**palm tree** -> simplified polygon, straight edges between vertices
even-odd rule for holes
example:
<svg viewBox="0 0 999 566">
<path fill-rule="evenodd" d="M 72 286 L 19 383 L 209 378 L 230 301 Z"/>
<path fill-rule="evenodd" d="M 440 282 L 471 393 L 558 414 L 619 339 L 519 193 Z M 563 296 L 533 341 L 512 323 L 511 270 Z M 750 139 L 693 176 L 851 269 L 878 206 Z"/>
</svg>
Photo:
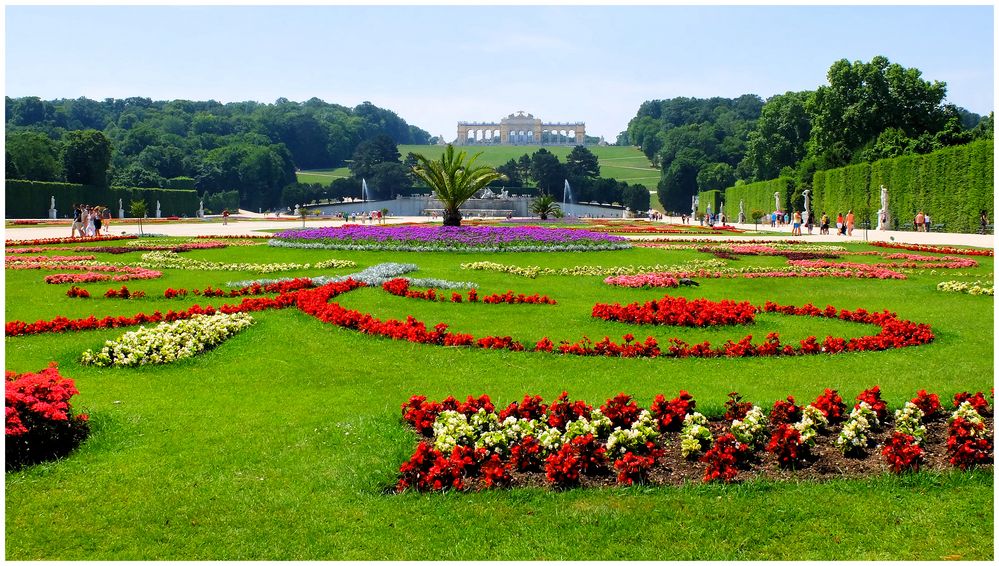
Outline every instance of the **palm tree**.
<svg viewBox="0 0 999 566">
<path fill-rule="evenodd" d="M 532 213 L 540 215 L 540 220 L 547 220 L 549 214 L 558 217 L 561 212 L 560 206 L 556 203 L 551 195 L 543 194 L 533 200 L 530 206 L 530 210 Z"/>
<path fill-rule="evenodd" d="M 413 154 L 418 163 L 412 168 L 414 174 L 425 182 L 433 190 L 435 195 L 444 204 L 443 219 L 443 226 L 460 226 L 461 218 L 459 207 L 477 192 L 493 181 L 507 179 L 504 175 L 487 166 L 472 166 L 481 153 L 476 154 L 466 161 L 466 152 L 462 151 L 456 155 L 453 146 L 449 144 L 440 160 L 431 161 L 421 154 Z"/>
</svg>

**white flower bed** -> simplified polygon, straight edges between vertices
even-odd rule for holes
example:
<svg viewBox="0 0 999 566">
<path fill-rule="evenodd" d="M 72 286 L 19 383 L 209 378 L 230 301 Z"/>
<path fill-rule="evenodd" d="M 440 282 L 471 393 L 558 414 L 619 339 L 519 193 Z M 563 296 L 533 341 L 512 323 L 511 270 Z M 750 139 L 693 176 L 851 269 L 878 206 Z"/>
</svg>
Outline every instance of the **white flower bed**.
<svg viewBox="0 0 999 566">
<path fill-rule="evenodd" d="M 607 441 L 606 448 L 609 458 L 614 458 L 622 456 L 627 452 L 646 447 L 646 443 L 653 441 L 660 436 L 655 422 L 648 410 L 642 410 L 639 416 L 628 430 L 617 427 L 610 433 Z"/>
<path fill-rule="evenodd" d="M 958 281 L 947 281 L 937 284 L 937 290 L 947 292 L 964 293 L 974 295 L 981 295 L 994 296 L 994 285 L 991 285 L 977 281 L 970 283 Z"/>
<path fill-rule="evenodd" d="M 828 427 L 828 420 L 821 410 L 811 405 L 803 407 L 801 420 L 793 426 L 799 433 L 801 437 L 801 444 L 806 444 L 814 447 L 816 435 Z"/>
<path fill-rule="evenodd" d="M 336 282 L 342 282 L 350 279 L 371 286 L 378 286 L 387 281 L 418 269 L 418 265 L 409 263 L 404 264 L 391 262 L 386 262 L 369 267 L 359 272 L 338 276 L 318 276 L 309 278 L 318 286 Z M 410 286 L 440 289 L 463 289 L 477 287 L 476 283 L 425 278 L 404 278 L 409 281 Z M 255 283 L 263 285 L 292 280 L 296 278 L 282 278 L 247 280 L 225 283 L 229 287 L 246 287 Z"/>
<path fill-rule="evenodd" d="M 253 323 L 252 317 L 246 313 L 218 314 L 211 315 L 195 315 L 189 319 L 172 322 L 163 322 L 154 327 L 140 327 L 137 331 L 128 332 L 114 340 L 108 340 L 100 351 L 87 350 L 82 355 L 82 364 L 101 366 L 131 366 L 169 363 L 197 355 L 221 343 Z"/>
<path fill-rule="evenodd" d="M 141 260 L 137 265 L 149 268 L 170 268 L 192 270 L 225 271 L 250 271 L 262 273 L 267 273 L 314 268 L 321 269 L 355 267 L 357 263 L 347 260 L 331 260 L 314 263 L 299 264 L 291 263 L 256 264 L 248 263 L 223 263 L 192 259 L 182 257 L 173 251 L 153 251 L 142 255 Z"/>
<path fill-rule="evenodd" d="M 597 276 L 628 275 L 651 272 L 681 272 L 696 271 L 702 269 L 719 269 L 728 265 L 725 261 L 717 259 L 708 260 L 693 260 L 685 263 L 672 265 L 632 265 L 611 267 L 583 265 L 556 269 L 537 266 L 522 267 L 485 261 L 466 263 L 460 265 L 460 269 L 471 270 L 485 270 L 503 272 L 535 279 L 539 275 L 578 276 Z"/>
</svg>

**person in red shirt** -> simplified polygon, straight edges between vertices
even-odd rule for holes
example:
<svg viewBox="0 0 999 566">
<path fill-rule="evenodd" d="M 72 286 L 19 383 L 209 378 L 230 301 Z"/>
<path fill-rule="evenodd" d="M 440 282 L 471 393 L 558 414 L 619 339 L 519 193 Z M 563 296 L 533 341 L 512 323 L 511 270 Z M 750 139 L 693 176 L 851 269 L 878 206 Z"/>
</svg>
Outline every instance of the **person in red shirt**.
<svg viewBox="0 0 999 566">
<path fill-rule="evenodd" d="M 855 217 L 851 209 L 846 217 L 847 231 L 847 235 L 851 237 L 854 227 L 855 221 Z"/>
</svg>

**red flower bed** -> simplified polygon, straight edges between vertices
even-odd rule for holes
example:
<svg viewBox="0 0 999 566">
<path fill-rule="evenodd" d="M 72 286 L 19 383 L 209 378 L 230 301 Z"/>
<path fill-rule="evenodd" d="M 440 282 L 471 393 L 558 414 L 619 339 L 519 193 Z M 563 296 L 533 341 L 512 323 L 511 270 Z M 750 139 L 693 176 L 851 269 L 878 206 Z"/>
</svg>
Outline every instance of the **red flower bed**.
<svg viewBox="0 0 999 566">
<path fill-rule="evenodd" d="M 716 438 L 710 449 L 701 457 L 701 461 L 708 464 L 703 480 L 706 483 L 717 481 L 728 483 L 734 480 L 738 473 L 738 463 L 748 455 L 748 447 L 738 442 L 731 433 L 726 433 Z"/>
<path fill-rule="evenodd" d="M 5 436 L 6 470 L 16 469 L 23 466 L 67 455 L 89 434 L 88 414 L 74 414 L 69 402 L 71 397 L 79 393 L 73 381 L 60 375 L 56 363 L 52 362 L 49 367 L 38 372 L 20 374 L 10 371 L 5 371 L 5 407 L 6 417 Z"/>
<path fill-rule="evenodd" d="M 48 269 L 44 265 L 39 267 L 17 266 L 10 265 L 15 264 L 30 263 L 34 264 L 57 263 L 63 263 L 77 261 L 87 261 L 94 260 L 97 256 L 89 255 L 73 255 L 71 256 L 14 256 L 5 258 L 5 266 L 9 269 Z"/>
<path fill-rule="evenodd" d="M 50 238 L 19 240 L 5 240 L 5 247 L 23 245 L 29 246 L 51 244 L 69 244 L 132 239 L 137 239 L 136 235 L 121 235 L 117 236 L 106 236 L 78 238 Z"/>
<path fill-rule="evenodd" d="M 630 395 L 622 393 L 613 398 L 608 400 L 605 404 L 600 407 L 601 412 L 610 419 L 614 427 L 629 428 L 638 418 L 641 411 L 637 404 Z"/>
<path fill-rule="evenodd" d="M 799 465 L 804 459 L 807 453 L 808 447 L 801 442 L 801 435 L 799 431 L 789 424 L 785 423 L 781 423 L 773 433 L 769 442 L 766 447 L 766 451 L 772 453 L 777 459 L 779 466 L 786 468 L 793 468 Z"/>
<path fill-rule="evenodd" d="M 899 249 L 914 251 L 938 253 L 954 255 L 987 256 L 994 256 L 994 251 L 990 249 L 976 249 L 956 248 L 947 246 L 943 246 L 916 244 L 908 244 L 877 241 L 871 241 L 870 245 L 884 248 Z"/>
<path fill-rule="evenodd" d="M 929 420 L 939 417 L 941 414 L 942 408 L 937 394 L 928 394 L 925 389 L 917 390 L 917 396 L 910 400 L 914 404 L 924 413 L 924 419 Z"/>
<path fill-rule="evenodd" d="M 785 424 L 792 424 L 800 421 L 802 408 L 795 404 L 795 400 L 793 396 L 789 396 L 784 400 L 776 400 L 773 405 L 769 418 L 771 423 L 776 425 Z"/>
<path fill-rule="evenodd" d="M 984 416 L 988 415 L 989 405 L 982 392 L 977 392 L 973 395 L 967 392 L 960 392 L 954 395 L 953 404 L 955 408 L 960 406 L 963 402 L 968 402 L 980 415 Z"/>
<path fill-rule="evenodd" d="M 820 410 L 830 423 L 834 423 L 840 421 L 844 418 L 845 404 L 836 389 L 826 389 L 811 405 Z"/>
<path fill-rule="evenodd" d="M 124 299 L 136 299 L 145 297 L 146 293 L 143 291 L 131 291 L 125 286 L 123 286 L 119 289 L 108 289 L 104 295 L 105 298 Z"/>
<path fill-rule="evenodd" d="M 617 303 L 611 304 L 598 303 L 593 307 L 592 316 L 606 320 L 632 323 L 698 327 L 725 325 L 747 324 L 754 321 L 756 309 L 748 302 L 739 302 L 724 300 L 717 302 L 706 299 L 689 300 L 683 297 L 673 297 L 666 295 L 661 299 L 640 304 L 636 302 L 623 306 Z"/>
<path fill-rule="evenodd" d="M 992 454 L 993 446 L 992 440 L 986 436 L 984 423 L 971 421 L 961 417 L 956 417 L 950 424 L 948 429 L 949 435 L 947 441 L 947 452 L 951 456 L 949 462 L 954 466 L 963 470 L 973 466 L 988 464 L 993 462 Z"/>
<path fill-rule="evenodd" d="M 657 421 L 660 432 L 675 432 L 681 429 L 686 415 L 693 413 L 696 403 L 691 395 L 686 390 L 681 390 L 678 396 L 668 401 L 665 398 L 662 394 L 656 396 L 650 408 L 650 412 L 655 420 Z"/>
<path fill-rule="evenodd" d="M 880 388 L 877 385 L 860 393 L 857 397 L 857 402 L 855 408 L 859 407 L 861 403 L 867 403 L 876 414 L 879 421 L 884 422 L 887 416 L 887 404 L 881 398 Z"/>
<path fill-rule="evenodd" d="M 445 294 L 433 288 L 422 291 L 411 290 L 407 278 L 397 278 L 382 283 L 382 289 L 393 295 L 432 301 L 448 301 L 456 303 L 463 303 L 463 296 L 458 293 Z M 557 304 L 555 300 L 536 294 L 528 296 L 523 294 L 514 295 L 511 290 L 504 294 L 494 294 L 480 297 L 475 289 L 471 289 L 468 293 L 467 301 L 472 302 L 480 301 L 489 304 L 507 303 L 512 304 L 547 304 L 552 305 Z"/>
<path fill-rule="evenodd" d="M 77 287 L 74 285 L 67 291 L 66 295 L 71 298 L 90 298 L 90 293 L 85 289 Z"/>
</svg>

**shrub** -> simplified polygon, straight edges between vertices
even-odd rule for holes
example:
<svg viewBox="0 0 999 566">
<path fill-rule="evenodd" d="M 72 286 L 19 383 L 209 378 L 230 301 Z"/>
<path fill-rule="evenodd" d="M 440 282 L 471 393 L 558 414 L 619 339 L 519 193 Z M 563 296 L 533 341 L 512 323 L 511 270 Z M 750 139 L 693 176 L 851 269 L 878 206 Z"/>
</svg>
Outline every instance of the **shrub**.
<svg viewBox="0 0 999 566">
<path fill-rule="evenodd" d="M 686 390 L 681 390 L 678 396 L 667 402 L 665 398 L 662 394 L 656 396 L 651 407 L 651 412 L 658 424 L 658 427 L 661 432 L 673 431 L 679 431 L 683 426 L 684 420 L 688 414 L 692 413 L 696 405 L 692 396 Z"/>
<path fill-rule="evenodd" d="M 623 428 L 630 428 L 638 418 L 640 412 L 639 408 L 630 395 L 621 393 L 615 397 L 607 400 L 605 404 L 600 407 L 600 411 L 611 420 L 613 426 Z"/>
<path fill-rule="evenodd" d="M 887 416 L 887 405 L 881 398 L 881 394 L 879 386 L 875 386 L 871 388 L 863 391 L 856 398 L 858 402 L 854 407 L 859 407 L 861 403 L 867 403 L 870 409 L 875 412 L 879 421 L 884 421 Z"/>
<path fill-rule="evenodd" d="M 724 417 L 727 420 L 743 419 L 753 406 L 751 402 L 741 402 L 742 397 L 736 392 L 730 392 L 728 395 L 729 399 L 724 405 L 726 409 Z"/>
<path fill-rule="evenodd" d="M 90 293 L 86 289 L 80 288 L 74 285 L 67 291 L 66 295 L 71 298 L 90 298 Z"/>
<path fill-rule="evenodd" d="M 882 453 L 892 472 L 898 474 L 908 471 L 918 471 L 924 453 L 916 438 L 911 435 L 896 431 L 885 444 Z"/>
<path fill-rule="evenodd" d="M 801 408 L 795 404 L 795 400 L 793 396 L 789 396 L 784 400 L 776 400 L 772 408 L 769 418 L 770 422 L 775 425 L 786 424 L 792 424 L 799 421 L 801 417 Z"/>
<path fill-rule="evenodd" d="M 845 404 L 836 390 L 827 388 L 822 395 L 820 395 L 812 405 L 821 411 L 825 417 L 831 424 L 842 420 L 845 409 Z"/>
<path fill-rule="evenodd" d="M 917 396 L 910 401 L 923 412 L 925 419 L 929 420 L 938 417 L 941 413 L 942 408 L 937 394 L 928 394 L 924 388 L 917 392 Z"/>
<path fill-rule="evenodd" d="M 787 423 L 781 423 L 773 433 L 769 442 L 765 449 L 776 456 L 780 466 L 786 468 L 793 468 L 804 459 L 808 449 L 808 444 L 803 443 L 801 433 L 793 426 Z"/>
<path fill-rule="evenodd" d="M 60 375 L 56 362 L 51 362 L 48 367 L 36 373 L 17 374 L 10 371 L 6 371 L 5 404 L 6 419 L 5 434 L 6 470 L 18 469 L 24 466 L 67 455 L 89 435 L 89 416 L 84 413 L 75 414 L 69 402 L 72 396 L 79 394 L 73 381 Z"/>
<path fill-rule="evenodd" d="M 711 448 L 710 448 L 700 460 L 708 464 L 703 480 L 706 483 L 717 481 L 728 483 L 735 479 L 738 473 L 737 464 L 746 455 L 747 449 L 730 433 L 726 433 L 716 438 Z"/>
</svg>

